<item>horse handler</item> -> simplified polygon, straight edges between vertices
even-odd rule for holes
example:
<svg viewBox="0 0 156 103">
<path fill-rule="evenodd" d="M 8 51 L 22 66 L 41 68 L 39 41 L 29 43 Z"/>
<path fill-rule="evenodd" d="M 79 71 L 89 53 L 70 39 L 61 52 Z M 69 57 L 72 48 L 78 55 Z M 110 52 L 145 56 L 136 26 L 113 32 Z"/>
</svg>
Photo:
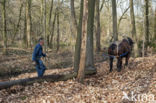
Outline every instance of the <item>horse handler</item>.
<svg viewBox="0 0 156 103">
<path fill-rule="evenodd" d="M 39 42 L 35 47 L 32 55 L 32 59 L 36 66 L 36 70 L 37 70 L 38 77 L 42 77 L 46 69 L 46 66 L 44 65 L 42 59 L 41 61 L 41 57 L 46 57 L 46 54 L 43 53 L 43 48 L 42 47 L 44 44 L 44 40 L 45 39 L 41 38 L 40 37 Z"/>
</svg>

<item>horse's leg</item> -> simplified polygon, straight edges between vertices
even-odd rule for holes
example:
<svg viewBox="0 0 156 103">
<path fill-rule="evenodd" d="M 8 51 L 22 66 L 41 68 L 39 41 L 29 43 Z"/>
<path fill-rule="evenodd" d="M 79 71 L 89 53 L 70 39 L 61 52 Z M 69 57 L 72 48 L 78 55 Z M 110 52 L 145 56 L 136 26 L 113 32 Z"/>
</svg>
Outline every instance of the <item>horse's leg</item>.
<svg viewBox="0 0 156 103">
<path fill-rule="evenodd" d="M 122 58 L 120 56 L 117 61 L 117 71 L 120 72 L 122 68 Z"/>
<path fill-rule="evenodd" d="M 110 72 L 112 72 L 113 64 L 113 59 L 115 58 L 111 57 L 110 58 Z"/>
<path fill-rule="evenodd" d="M 126 57 L 125 62 L 125 66 L 128 66 L 128 62 L 130 57 L 130 55 L 129 53 Z"/>
</svg>

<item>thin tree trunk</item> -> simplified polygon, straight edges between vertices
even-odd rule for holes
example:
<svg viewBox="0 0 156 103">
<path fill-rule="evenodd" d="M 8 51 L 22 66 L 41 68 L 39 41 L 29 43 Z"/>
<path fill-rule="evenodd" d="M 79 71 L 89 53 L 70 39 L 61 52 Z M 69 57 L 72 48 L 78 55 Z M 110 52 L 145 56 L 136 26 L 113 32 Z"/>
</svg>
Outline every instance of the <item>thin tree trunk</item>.
<svg viewBox="0 0 156 103">
<path fill-rule="evenodd" d="M 124 16 L 129 9 L 131 7 L 129 6 L 123 13 L 120 18 L 117 26 L 119 31 L 120 28 L 120 24 Z"/>
<path fill-rule="evenodd" d="M 77 23 L 76 16 L 75 12 L 74 3 L 75 0 L 70 0 L 71 10 L 71 17 L 74 28 L 74 30 L 77 30 Z"/>
<path fill-rule="evenodd" d="M 97 24 L 96 37 L 96 50 L 98 53 L 101 49 L 101 43 L 100 42 L 101 36 L 100 32 L 101 33 L 100 20 L 100 12 L 99 7 L 100 1 L 98 0 L 96 0 L 96 20 Z"/>
<path fill-rule="evenodd" d="M 40 20 L 41 28 L 40 27 L 41 31 L 42 35 L 43 34 L 43 30 L 44 26 L 43 21 L 44 16 L 43 13 L 44 15 L 43 10 L 43 6 L 44 2 L 45 1 L 41 0 L 41 5 L 40 14 L 40 18 L 41 22 Z"/>
<path fill-rule="evenodd" d="M 154 24 L 154 40 L 156 43 L 156 9 L 155 7 L 155 11 Z"/>
<path fill-rule="evenodd" d="M 132 27 L 131 31 L 132 37 L 133 37 L 135 41 L 134 48 L 134 53 L 135 57 L 137 57 L 139 52 L 138 49 L 137 37 L 136 32 L 135 20 L 134 9 L 133 4 L 133 0 L 130 0 L 130 10 L 131 24 L 131 29 Z"/>
<path fill-rule="evenodd" d="M 94 52 L 93 43 L 94 45 L 93 41 L 94 39 L 93 38 L 94 24 L 94 19 L 95 5 L 95 0 L 89 0 L 88 5 L 88 17 L 87 32 L 87 50 L 86 65 L 86 70 L 92 70 L 96 71 L 96 68 L 94 66 L 94 53 L 93 50 Z"/>
<path fill-rule="evenodd" d="M 79 67 L 80 66 L 77 77 L 78 82 L 83 83 L 85 74 L 84 74 L 86 59 L 86 52 L 87 38 L 87 25 L 88 11 L 88 3 L 89 1 L 88 0 L 84 0 L 84 1 L 83 5 L 84 3 L 83 7 L 84 7 L 83 11 L 83 15 L 82 28 L 82 37 L 81 50 L 80 63 Z"/>
<path fill-rule="evenodd" d="M 49 17 L 49 24 L 48 22 L 49 25 L 48 30 L 49 32 L 47 38 L 47 45 L 50 46 L 50 36 L 51 32 L 50 28 L 51 30 L 51 25 L 52 21 L 51 21 L 53 9 L 53 0 L 51 0 L 51 4 Z"/>
<path fill-rule="evenodd" d="M 30 19 L 31 14 L 30 16 L 31 8 L 31 0 L 27 0 L 26 5 L 26 21 L 27 29 L 26 27 L 27 31 L 26 29 L 27 39 L 27 46 L 28 48 L 31 47 L 31 19 L 30 21 L 31 17 Z"/>
<path fill-rule="evenodd" d="M 113 23 L 112 27 L 113 25 L 113 37 L 114 41 L 117 41 L 118 40 L 118 36 L 117 25 L 117 17 L 116 4 L 116 0 L 112 0 L 112 13 Z"/>
<path fill-rule="evenodd" d="M 19 17 L 18 22 L 13 35 L 12 42 L 13 43 L 19 29 L 21 18 L 23 6 L 23 3 L 21 3 L 19 14 Z"/>
<path fill-rule="evenodd" d="M 2 12 L 3 12 L 2 16 L 3 20 L 3 54 L 7 54 L 7 32 L 6 27 L 7 29 L 6 24 L 6 0 L 2 0 L 4 1 L 1 3 L 3 3 L 3 7 Z"/>
<path fill-rule="evenodd" d="M 59 24 L 59 8 L 56 9 L 58 9 L 57 12 L 57 47 L 56 51 L 58 52 L 59 51 L 60 41 L 59 43 L 60 39 L 60 35 Z"/>
<path fill-rule="evenodd" d="M 55 25 L 57 13 L 57 11 L 55 11 L 54 18 L 52 26 L 51 36 L 50 43 L 50 47 L 53 48 L 53 39 L 54 35 Z"/>
<path fill-rule="evenodd" d="M 82 30 L 82 26 L 83 12 L 83 4 L 84 0 L 81 0 L 80 7 L 81 5 L 80 10 L 79 23 L 79 25 L 77 31 L 77 35 L 75 47 L 74 60 L 74 71 L 77 72 L 78 72 L 80 60 L 80 56 L 81 44 L 81 40 Z"/>
<path fill-rule="evenodd" d="M 100 7 L 100 12 L 101 12 L 104 6 L 105 0 L 102 0 L 102 3 Z M 97 1 L 101 2 L 99 0 Z"/>
<path fill-rule="evenodd" d="M 43 16 L 44 14 L 43 18 L 44 17 L 43 21 L 44 27 L 44 34 L 45 44 L 44 49 L 46 53 L 47 45 L 47 33 L 46 22 L 47 24 L 46 17 L 47 17 L 46 14 L 46 0 L 44 0 L 44 12 Z"/>
<path fill-rule="evenodd" d="M 27 32 L 26 34 L 27 29 L 27 25 L 26 16 L 26 11 L 27 11 L 26 7 L 27 5 L 26 4 L 28 3 L 25 3 L 25 11 L 24 24 L 24 33 L 23 40 L 23 44 L 26 44 L 25 47 L 27 44 Z"/>
<path fill-rule="evenodd" d="M 145 2 L 145 13 L 144 15 L 145 19 L 145 23 L 144 21 L 145 25 L 144 23 L 145 27 L 144 25 L 145 29 L 145 47 L 147 50 L 149 43 L 149 0 L 144 0 Z"/>
</svg>

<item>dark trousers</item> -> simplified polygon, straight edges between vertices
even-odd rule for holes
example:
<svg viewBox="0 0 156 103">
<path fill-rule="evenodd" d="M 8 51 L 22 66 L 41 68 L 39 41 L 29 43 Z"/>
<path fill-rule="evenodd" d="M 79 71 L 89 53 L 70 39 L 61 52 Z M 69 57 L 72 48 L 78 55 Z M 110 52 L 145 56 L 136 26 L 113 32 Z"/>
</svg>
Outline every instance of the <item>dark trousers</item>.
<svg viewBox="0 0 156 103">
<path fill-rule="evenodd" d="M 42 77 L 46 69 L 45 65 L 43 64 L 42 60 L 38 59 L 40 60 L 36 60 L 36 68 L 38 76 L 38 77 Z"/>
</svg>

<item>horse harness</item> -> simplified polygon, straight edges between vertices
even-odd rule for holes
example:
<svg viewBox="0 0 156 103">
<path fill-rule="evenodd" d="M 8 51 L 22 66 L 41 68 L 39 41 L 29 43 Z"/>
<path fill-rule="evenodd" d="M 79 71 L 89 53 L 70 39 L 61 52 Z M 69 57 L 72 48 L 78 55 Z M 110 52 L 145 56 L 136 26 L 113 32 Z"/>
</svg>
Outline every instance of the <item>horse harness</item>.
<svg viewBox="0 0 156 103">
<path fill-rule="evenodd" d="M 115 42 L 115 43 L 117 46 L 117 56 L 113 55 L 111 55 L 107 54 L 111 57 L 109 58 L 115 58 L 116 56 L 116 58 L 125 56 L 130 52 L 126 52 L 120 55 L 118 55 L 118 53 L 119 49 L 118 51 L 120 42 Z M 130 44 L 128 39 L 125 40 L 129 43 L 127 44 Z"/>
</svg>

